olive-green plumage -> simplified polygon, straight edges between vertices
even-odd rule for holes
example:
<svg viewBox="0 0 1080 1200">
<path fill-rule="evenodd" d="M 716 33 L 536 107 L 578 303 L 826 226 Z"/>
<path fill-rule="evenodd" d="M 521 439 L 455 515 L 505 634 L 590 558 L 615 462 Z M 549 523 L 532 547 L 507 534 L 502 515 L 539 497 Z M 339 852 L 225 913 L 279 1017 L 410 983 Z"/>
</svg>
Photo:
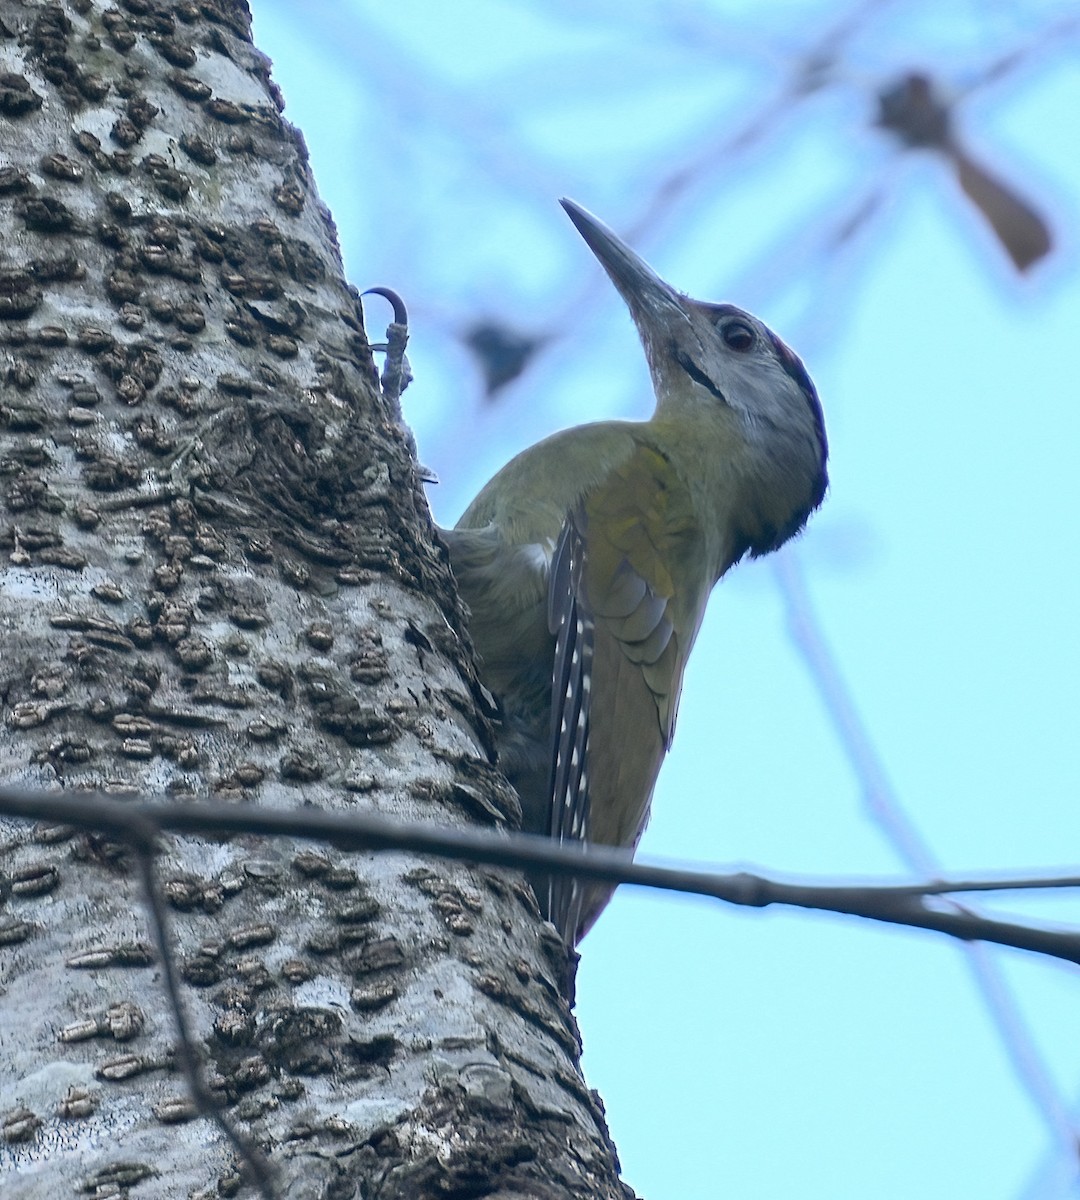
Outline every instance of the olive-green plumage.
<svg viewBox="0 0 1080 1200">
<path fill-rule="evenodd" d="M 797 531 L 824 495 L 826 443 L 816 394 L 798 358 L 758 321 L 732 306 L 694 302 L 665 285 L 631 250 L 585 211 L 565 200 L 563 205 L 629 305 L 646 350 L 657 397 L 657 412 L 646 422 L 600 422 L 557 433 L 515 457 L 483 488 L 454 529 L 445 533 L 486 682 L 502 707 L 501 765 L 520 793 L 527 830 L 633 848 L 644 829 L 658 769 L 672 739 L 683 673 L 713 585 L 744 553 L 765 554 Z M 537 882 L 541 906 L 571 944 L 582 936 L 610 897 L 610 887 Z"/>
</svg>

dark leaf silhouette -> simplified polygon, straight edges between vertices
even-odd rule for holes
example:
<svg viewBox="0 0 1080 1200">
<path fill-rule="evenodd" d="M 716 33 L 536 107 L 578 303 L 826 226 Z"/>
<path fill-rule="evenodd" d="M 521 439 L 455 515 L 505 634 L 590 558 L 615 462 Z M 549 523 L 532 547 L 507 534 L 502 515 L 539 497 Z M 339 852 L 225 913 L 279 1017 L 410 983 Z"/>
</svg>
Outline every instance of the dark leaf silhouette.
<svg viewBox="0 0 1080 1200">
<path fill-rule="evenodd" d="M 503 388 L 520 376 L 530 363 L 535 353 L 549 340 L 547 336 L 525 334 L 495 320 L 480 320 L 468 327 L 462 335 L 462 340 L 474 357 L 484 379 L 486 399 L 491 400 Z"/>
</svg>

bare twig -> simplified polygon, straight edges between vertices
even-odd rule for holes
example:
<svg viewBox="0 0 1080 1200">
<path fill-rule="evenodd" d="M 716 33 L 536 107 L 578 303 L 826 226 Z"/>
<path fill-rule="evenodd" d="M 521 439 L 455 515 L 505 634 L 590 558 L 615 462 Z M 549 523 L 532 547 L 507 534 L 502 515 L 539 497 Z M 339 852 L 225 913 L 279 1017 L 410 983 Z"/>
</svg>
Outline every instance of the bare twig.
<svg viewBox="0 0 1080 1200">
<path fill-rule="evenodd" d="M 177 1033 L 177 1060 L 195 1107 L 199 1114 L 213 1122 L 233 1148 L 252 1182 L 265 1200 L 275 1200 L 278 1195 L 275 1173 L 271 1165 L 249 1139 L 245 1138 L 229 1121 L 220 1102 L 212 1095 L 204 1080 L 201 1065 L 179 988 L 178 975 L 169 934 L 166 907 L 155 879 L 156 837 L 159 828 L 153 810 L 147 817 L 133 812 L 126 830 L 117 830 L 135 850 L 139 862 L 142 887 L 154 937 L 164 985 Z"/>
<path fill-rule="evenodd" d="M 345 850 L 406 851 L 512 868 L 542 868 L 546 873 L 702 895 L 734 905 L 756 907 L 783 905 L 855 916 L 874 921 L 939 932 L 964 941 L 987 941 L 1080 964 L 1080 930 L 1059 929 L 1000 920 L 932 899 L 943 892 L 964 889 L 964 884 L 889 885 L 785 882 L 745 871 L 726 873 L 671 868 L 631 862 L 628 852 L 594 844 L 584 847 L 558 844 L 546 837 L 398 822 L 380 816 L 312 810 L 239 809 L 226 804 L 119 801 L 96 793 L 39 793 L 24 789 L 0 788 L 0 812 L 24 818 L 54 821 L 108 832 L 119 838 L 145 837 L 145 828 L 206 835 L 251 834 L 328 841 Z M 1000 880 L 1001 890 L 1026 890 L 1026 880 Z M 1049 880 L 1040 877 L 1038 887 L 1053 886 Z M 979 888 L 987 890 L 991 881 L 980 881 Z M 1072 878 L 1057 886 L 1076 886 Z"/>
<path fill-rule="evenodd" d="M 932 878 L 941 875 L 933 853 L 905 811 L 856 708 L 811 605 L 795 551 L 788 549 L 773 557 L 773 566 L 785 604 L 792 636 L 805 661 L 842 746 L 863 789 L 864 804 L 906 866 L 918 874 Z M 1018 1076 L 1061 1145 L 1072 1155 L 1078 1143 L 1078 1130 L 1068 1106 L 1041 1055 L 998 966 L 984 947 L 973 939 L 964 939 L 967 960 L 988 1011 L 995 1021 Z M 983 918 L 953 901 L 947 901 L 955 918 Z"/>
</svg>

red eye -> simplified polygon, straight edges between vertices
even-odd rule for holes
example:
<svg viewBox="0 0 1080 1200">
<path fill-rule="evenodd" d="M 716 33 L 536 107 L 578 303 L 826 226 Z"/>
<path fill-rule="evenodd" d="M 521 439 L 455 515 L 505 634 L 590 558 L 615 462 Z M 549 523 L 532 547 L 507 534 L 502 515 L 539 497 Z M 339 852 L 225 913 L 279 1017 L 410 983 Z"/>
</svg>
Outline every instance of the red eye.
<svg viewBox="0 0 1080 1200">
<path fill-rule="evenodd" d="M 721 336 L 726 346 L 731 349 L 740 352 L 748 351 L 755 344 L 755 335 L 753 329 L 743 321 L 731 321 L 724 326 L 721 331 Z"/>
</svg>

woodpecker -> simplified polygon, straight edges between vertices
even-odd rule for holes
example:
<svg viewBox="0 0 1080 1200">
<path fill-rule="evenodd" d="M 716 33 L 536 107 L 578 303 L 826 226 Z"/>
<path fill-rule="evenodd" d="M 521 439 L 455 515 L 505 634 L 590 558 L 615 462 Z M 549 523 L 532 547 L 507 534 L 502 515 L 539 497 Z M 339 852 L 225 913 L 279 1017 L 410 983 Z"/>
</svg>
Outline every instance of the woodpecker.
<svg viewBox="0 0 1080 1200">
<path fill-rule="evenodd" d="M 453 530 L 444 531 L 453 570 L 471 614 L 470 625 L 484 681 L 500 705 L 499 763 L 521 798 L 524 828 L 568 843 L 593 842 L 634 850 L 645 827 L 658 771 L 672 739 L 685 667 L 714 584 L 740 559 L 770 553 L 800 531 L 827 491 L 827 443 L 819 397 L 800 359 L 761 321 L 731 304 L 698 302 L 673 289 L 605 225 L 571 200 L 560 203 L 628 306 L 648 361 L 657 406 L 649 421 L 601 421 L 556 433 L 516 456 L 485 485 Z M 610 898 L 612 887 L 563 879 L 534 880 L 541 908 L 571 947 L 581 940 Z"/>
</svg>

